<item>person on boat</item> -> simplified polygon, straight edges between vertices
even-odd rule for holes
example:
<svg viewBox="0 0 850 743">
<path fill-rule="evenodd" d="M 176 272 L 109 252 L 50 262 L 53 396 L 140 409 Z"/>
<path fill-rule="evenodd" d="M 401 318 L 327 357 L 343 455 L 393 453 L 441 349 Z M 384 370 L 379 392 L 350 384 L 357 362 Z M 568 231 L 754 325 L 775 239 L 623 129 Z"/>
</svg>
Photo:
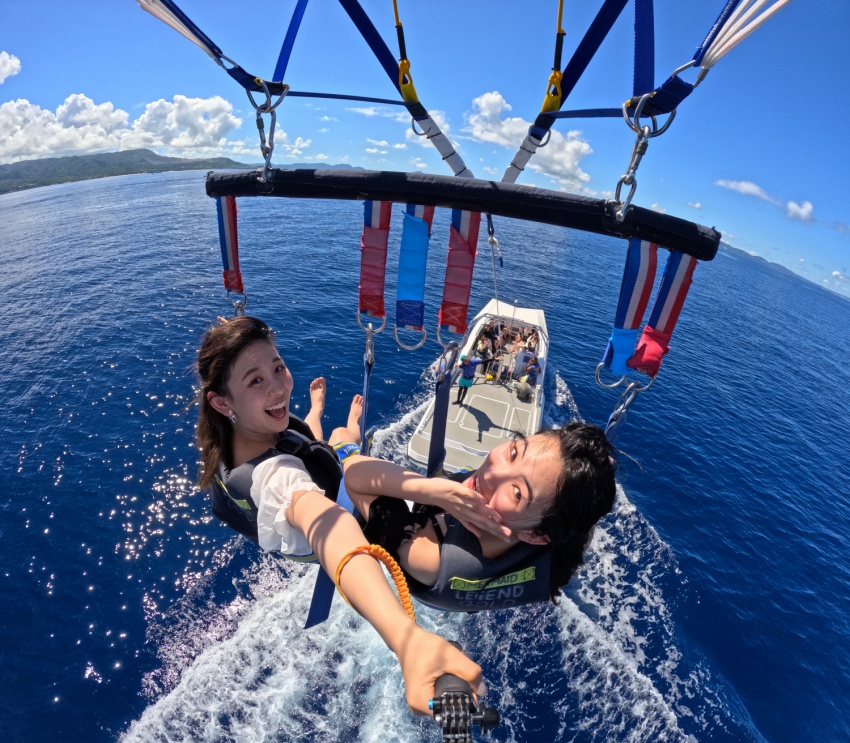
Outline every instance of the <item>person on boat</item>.
<svg viewBox="0 0 850 743">
<path fill-rule="evenodd" d="M 454 404 L 461 405 L 470 387 L 474 384 L 475 372 L 476 367 L 484 362 L 479 358 L 470 358 L 465 354 L 461 355 L 457 365 L 460 369 L 460 375 L 458 379 L 458 391 L 457 398 Z"/>
<path fill-rule="evenodd" d="M 489 373 L 493 357 L 492 348 L 492 342 L 485 332 L 482 332 L 476 345 L 476 352 L 483 362 L 482 369 L 482 373 L 486 375 Z"/>
<path fill-rule="evenodd" d="M 520 370 L 514 373 L 513 377 L 517 380 L 523 381 L 531 386 L 535 386 L 537 382 L 537 378 L 541 370 L 537 356 L 532 356 L 524 367 Z"/>
<path fill-rule="evenodd" d="M 473 611 L 505 608 L 556 599 L 582 561 L 598 520 L 611 511 L 616 494 L 614 450 L 600 427 L 582 422 L 572 422 L 559 429 L 542 431 L 530 437 L 508 441 L 492 449 L 476 473 L 459 473 L 451 478 L 427 478 L 392 463 L 361 456 L 353 456 L 345 462 L 345 488 L 360 513 L 366 538 L 386 548 L 400 563 L 414 596 L 425 604 L 451 611 Z M 419 504 L 410 509 L 405 500 Z"/>
<path fill-rule="evenodd" d="M 203 457 L 199 488 L 212 491 L 215 514 L 262 546 L 302 560 L 314 555 L 331 576 L 351 551 L 368 544 L 355 518 L 325 495 L 324 489 L 315 483 L 316 457 L 309 456 L 317 444 L 310 435 L 311 430 L 289 413 L 293 379 L 275 345 L 273 333 L 263 321 L 249 317 L 239 317 L 208 331 L 199 350 L 197 361 L 200 411 L 195 436 Z M 359 554 L 350 560 L 357 565 L 341 571 L 338 585 L 353 607 L 372 625 L 399 660 L 405 681 L 407 702 L 415 714 L 428 714 L 428 700 L 434 696 L 434 683 L 441 674 L 450 673 L 466 680 L 474 691 L 483 692 L 481 668 L 444 639 L 423 630 L 406 614 L 385 578 L 382 569 L 371 556 Z M 356 396 L 346 426 L 336 429 L 329 440 L 357 443 L 362 399 Z M 299 450 L 282 446 L 294 434 L 292 428 L 301 430 Z M 339 481 L 339 464 L 331 457 L 330 467 L 336 467 L 336 486 Z M 304 465 L 311 460 L 312 472 Z"/>
</svg>

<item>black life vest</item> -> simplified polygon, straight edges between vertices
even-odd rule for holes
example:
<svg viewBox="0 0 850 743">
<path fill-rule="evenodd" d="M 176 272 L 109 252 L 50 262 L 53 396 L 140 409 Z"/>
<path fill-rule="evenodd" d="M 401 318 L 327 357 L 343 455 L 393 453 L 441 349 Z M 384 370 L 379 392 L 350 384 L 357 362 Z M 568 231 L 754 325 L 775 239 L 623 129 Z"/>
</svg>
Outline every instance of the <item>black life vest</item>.
<svg viewBox="0 0 850 743">
<path fill-rule="evenodd" d="M 531 603 L 544 602 L 550 599 L 549 583 L 551 563 L 551 555 L 548 546 L 519 543 L 504 554 L 494 559 L 484 558 L 478 538 L 449 513 L 444 515 L 446 530 L 440 539 L 440 566 L 435 583 L 430 587 L 419 585 L 411 591 L 417 599 L 430 606 L 444 610 L 468 612 L 508 608 Z M 449 474 L 447 478 L 461 483 L 474 473 L 468 471 Z"/>
<path fill-rule="evenodd" d="M 551 555 L 547 546 L 519 543 L 501 556 L 491 559 L 483 557 L 479 540 L 455 518 L 446 513 L 445 517 L 446 529 L 440 547 L 440 565 L 436 581 L 430 588 L 414 591 L 413 595 L 424 603 L 443 610 L 464 612 L 510 608 L 526 604 L 546 601 L 550 598 L 549 585 Z"/>
<path fill-rule="evenodd" d="M 283 454 L 295 456 L 302 462 L 314 483 L 325 492 L 325 496 L 336 502 L 343 471 L 337 455 L 329 444 L 315 439 L 309 426 L 302 420 L 290 414 L 290 424 L 281 435 L 275 447 L 236 468 L 230 469 L 221 462 L 211 491 L 213 514 L 229 527 L 253 541 L 258 543 L 257 513 L 259 508 L 250 495 L 255 467 L 266 459 Z"/>
</svg>

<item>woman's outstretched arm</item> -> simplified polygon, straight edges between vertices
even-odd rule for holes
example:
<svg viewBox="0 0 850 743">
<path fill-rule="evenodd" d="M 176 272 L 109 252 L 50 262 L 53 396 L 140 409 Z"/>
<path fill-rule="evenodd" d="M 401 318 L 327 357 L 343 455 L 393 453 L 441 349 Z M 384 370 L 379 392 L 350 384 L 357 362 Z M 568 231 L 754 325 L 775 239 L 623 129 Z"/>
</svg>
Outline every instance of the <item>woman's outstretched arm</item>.
<svg viewBox="0 0 850 743">
<path fill-rule="evenodd" d="M 407 615 L 388 583 L 378 562 L 368 555 L 357 555 L 341 573 L 340 585 L 352 606 L 372 625 L 399 660 L 404 678 L 407 702 L 413 712 L 419 715 L 429 715 L 428 702 L 434 695 L 434 684 L 439 676 L 449 673 L 465 679 L 479 696 L 485 692 L 481 668 L 444 639 L 423 630 Z M 319 493 L 308 491 L 296 492 L 286 514 L 289 522 L 304 533 L 325 570 L 332 576 L 343 557 L 352 550 L 367 543 L 354 517 Z"/>
<path fill-rule="evenodd" d="M 501 517 L 487 502 L 481 494 L 462 484 L 443 478 L 426 478 L 419 474 L 387 461 L 364 456 L 352 456 L 344 464 L 346 490 L 361 513 L 367 513 L 369 503 L 377 496 L 386 496 L 412 501 L 419 504 L 436 506 L 458 518 L 475 536 L 481 536 L 482 532 L 487 532 L 508 540 L 511 533 L 506 527 L 501 526 Z"/>
</svg>

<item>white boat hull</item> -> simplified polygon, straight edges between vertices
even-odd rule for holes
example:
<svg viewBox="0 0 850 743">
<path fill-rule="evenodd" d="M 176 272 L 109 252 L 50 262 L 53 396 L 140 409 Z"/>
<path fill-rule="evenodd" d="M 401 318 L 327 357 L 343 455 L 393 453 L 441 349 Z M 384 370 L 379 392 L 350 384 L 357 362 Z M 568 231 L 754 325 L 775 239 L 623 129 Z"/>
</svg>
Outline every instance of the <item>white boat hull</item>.
<svg viewBox="0 0 850 743">
<path fill-rule="evenodd" d="M 494 364 L 493 371 L 502 370 L 492 381 L 487 381 L 480 365 L 462 406 L 454 404 L 459 371 L 454 369 L 445 440 L 446 456 L 443 469 L 449 473 L 464 469 L 477 469 L 492 448 L 516 435 L 531 436 L 541 428 L 544 400 L 544 381 L 546 373 L 546 355 L 548 351 L 548 334 L 543 310 L 516 307 L 507 303 L 491 300 L 472 322 L 466 341 L 460 352 L 474 358 L 474 349 L 482 330 L 492 318 L 498 318 L 505 324 L 514 328 L 531 327 L 537 331 L 540 343 L 534 353 L 538 358 L 542 370 L 529 400 L 520 400 L 515 393 L 516 384 L 511 378 L 512 373 L 523 368 L 531 354 L 526 351 L 505 356 L 498 368 Z M 416 465 L 427 467 L 434 413 L 434 402 L 433 398 L 408 444 L 408 458 Z"/>
</svg>

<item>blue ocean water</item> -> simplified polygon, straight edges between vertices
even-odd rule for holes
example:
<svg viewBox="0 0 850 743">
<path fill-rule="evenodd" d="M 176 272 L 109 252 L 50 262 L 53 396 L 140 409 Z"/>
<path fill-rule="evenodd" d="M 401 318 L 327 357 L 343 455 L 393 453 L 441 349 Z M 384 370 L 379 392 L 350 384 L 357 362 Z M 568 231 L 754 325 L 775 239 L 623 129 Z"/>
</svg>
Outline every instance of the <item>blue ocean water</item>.
<svg viewBox="0 0 850 743">
<path fill-rule="evenodd" d="M 0 316 L 4 408 L 0 428 L 3 486 L 0 504 L 3 730 L 8 740 L 228 740 L 405 741 L 438 739 L 435 725 L 406 712 L 397 665 L 371 629 L 340 604 L 320 631 L 301 632 L 314 573 L 257 552 L 211 519 L 205 499 L 192 486 L 198 460 L 192 444 L 193 355 L 204 327 L 229 309 L 221 285 L 214 203 L 203 194 L 203 173 L 126 176 L 0 196 L 0 237 L 6 254 L 7 286 Z M 490 702 L 501 710 L 505 722 L 486 737 L 496 741 L 837 741 L 850 740 L 850 398 L 850 302 L 763 263 L 723 251 L 714 262 L 700 266 L 659 379 L 635 404 L 616 441 L 623 452 L 618 505 L 598 530 L 590 556 L 560 605 L 458 618 L 420 609 L 421 624 L 460 641 L 485 670 Z M 360 204 L 248 199 L 240 201 L 241 254 L 251 311 L 272 323 L 296 381 L 295 402 L 304 411 L 309 380 L 323 374 L 329 381 L 326 428 L 341 420 L 362 379 L 363 334 L 355 324 L 361 210 Z M 592 375 L 610 329 L 625 252 L 621 241 L 546 226 L 496 220 L 506 266 L 497 272 L 500 298 L 545 309 L 552 341 L 546 421 L 557 425 L 577 416 L 604 424 L 616 395 L 595 385 Z M 401 351 L 387 332 L 378 337 L 369 422 L 381 425 L 376 452 L 398 459 L 427 397 L 436 341 L 415 352 Z M 439 214 L 432 243 L 428 304 L 433 326 L 445 253 L 446 215 Z M 494 294 L 491 260 L 482 239 L 472 306 L 479 307 Z"/>
</svg>

